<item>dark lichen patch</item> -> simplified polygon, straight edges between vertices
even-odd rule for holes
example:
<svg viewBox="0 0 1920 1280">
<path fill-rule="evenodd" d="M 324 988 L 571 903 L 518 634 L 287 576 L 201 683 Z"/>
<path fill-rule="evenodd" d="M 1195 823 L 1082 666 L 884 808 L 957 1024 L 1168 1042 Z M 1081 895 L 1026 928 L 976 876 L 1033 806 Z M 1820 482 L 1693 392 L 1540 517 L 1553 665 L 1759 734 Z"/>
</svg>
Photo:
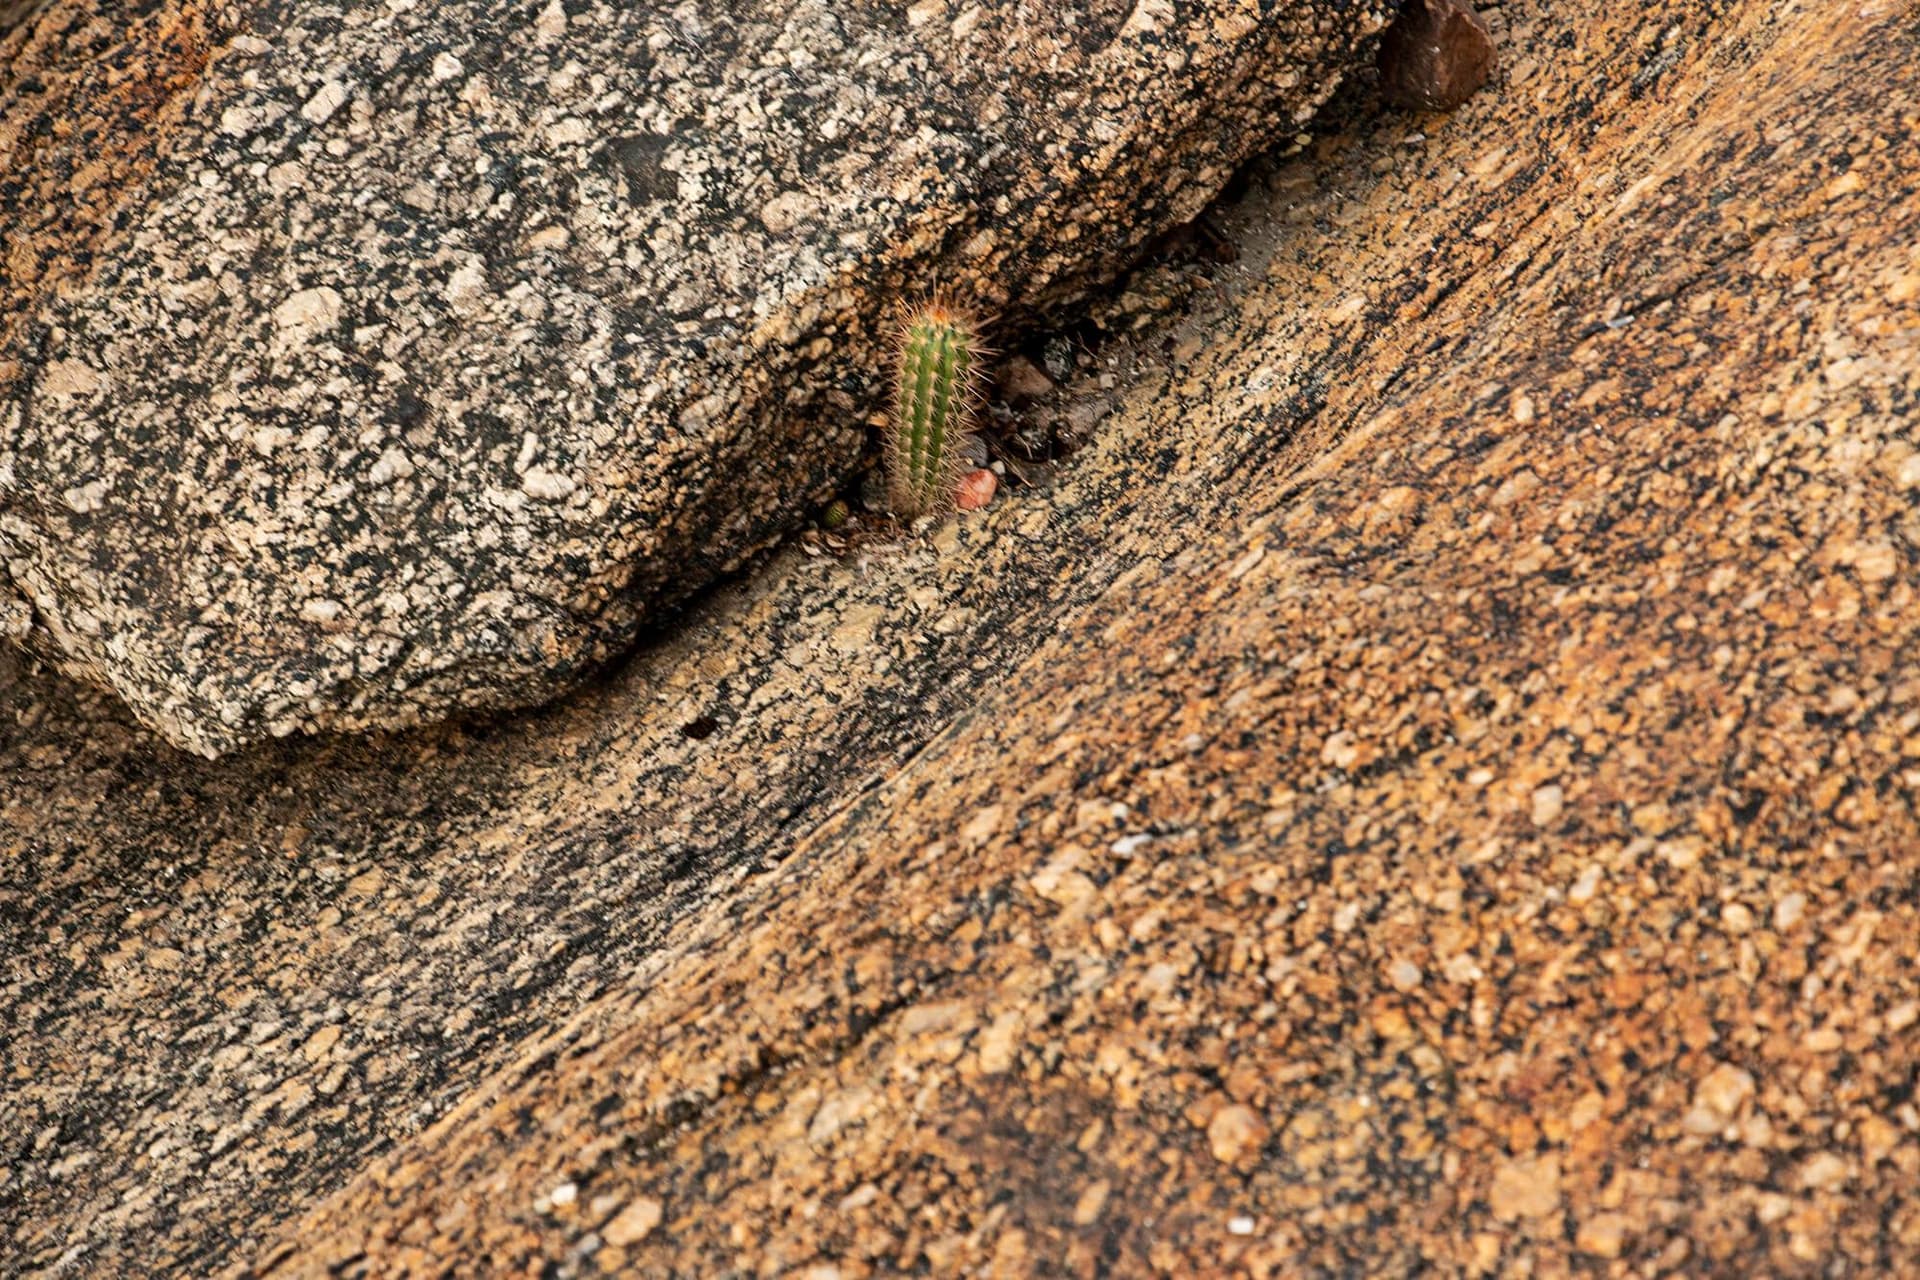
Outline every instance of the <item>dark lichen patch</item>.
<svg viewBox="0 0 1920 1280">
<path fill-rule="evenodd" d="M 678 140 L 672 134 L 641 134 L 616 139 L 609 144 L 608 153 L 611 160 L 618 168 L 625 182 L 628 197 L 634 204 L 643 205 L 660 200 L 678 200 L 680 192 L 679 176 L 665 166 L 669 150 Z"/>
</svg>

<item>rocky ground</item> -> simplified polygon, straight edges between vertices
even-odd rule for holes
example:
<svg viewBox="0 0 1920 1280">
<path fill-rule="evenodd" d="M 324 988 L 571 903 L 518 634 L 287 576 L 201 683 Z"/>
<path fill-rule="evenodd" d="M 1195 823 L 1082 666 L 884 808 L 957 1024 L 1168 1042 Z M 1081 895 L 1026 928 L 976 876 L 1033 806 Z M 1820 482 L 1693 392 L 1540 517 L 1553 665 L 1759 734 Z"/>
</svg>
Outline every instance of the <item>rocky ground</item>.
<svg viewBox="0 0 1920 1280">
<path fill-rule="evenodd" d="M 300 731 L 410 728 L 458 712 L 538 706 L 571 689 L 679 604 L 776 538 L 849 471 L 887 399 L 889 330 L 898 307 L 939 287 L 1009 318 L 1067 307 L 1217 195 L 1236 167 L 1317 109 L 1356 68 L 1391 12 L 1387 0 L 1298 0 L 1251 15 L 1239 0 L 1022 0 L 953 6 L 942 0 L 710 0 L 706 3 L 271 0 L 47 0 L 0 38 L 0 224 L 9 228 L 0 286 L 0 624 L 80 679 L 112 687 L 149 728 L 209 756 Z"/>
<path fill-rule="evenodd" d="M 605 681 L 544 712 L 391 736 L 278 745 L 208 764 L 159 745 L 102 698 L 7 658 L 0 794 L 6 1119 L 0 1123 L 0 1260 L 26 1274 L 1130 1274 L 1898 1274 L 1916 1254 L 1920 719 L 1913 416 L 1920 397 L 1919 33 L 1902 5 L 1668 1 L 1591 13 L 1519 0 L 1487 13 L 1504 58 L 1494 85 L 1451 116 L 1383 114 L 1356 99 L 1297 155 L 1262 165 L 1214 223 L 1238 256 L 1200 271 L 1188 306 L 1104 347 L 1060 408 L 1109 401 L 1092 440 L 1053 474 L 922 536 L 801 540 L 696 606 Z"/>
</svg>

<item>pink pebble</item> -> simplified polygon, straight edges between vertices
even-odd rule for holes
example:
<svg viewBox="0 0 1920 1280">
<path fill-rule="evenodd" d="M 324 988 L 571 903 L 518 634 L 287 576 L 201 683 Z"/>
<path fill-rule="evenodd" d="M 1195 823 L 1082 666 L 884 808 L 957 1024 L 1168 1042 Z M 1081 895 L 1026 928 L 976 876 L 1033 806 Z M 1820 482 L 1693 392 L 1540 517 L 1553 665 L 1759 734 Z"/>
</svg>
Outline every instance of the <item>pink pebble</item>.
<svg viewBox="0 0 1920 1280">
<path fill-rule="evenodd" d="M 957 490 L 957 506 L 963 510 L 978 510 L 988 505 L 997 491 L 998 479 L 994 472 L 984 468 L 971 471 L 961 478 Z"/>
</svg>

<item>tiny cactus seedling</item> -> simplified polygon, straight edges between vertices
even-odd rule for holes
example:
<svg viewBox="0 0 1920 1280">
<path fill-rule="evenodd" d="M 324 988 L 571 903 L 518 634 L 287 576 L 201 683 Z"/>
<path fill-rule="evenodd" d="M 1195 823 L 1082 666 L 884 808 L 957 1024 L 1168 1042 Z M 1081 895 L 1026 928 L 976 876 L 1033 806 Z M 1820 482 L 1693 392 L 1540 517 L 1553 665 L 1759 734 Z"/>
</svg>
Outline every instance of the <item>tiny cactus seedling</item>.
<svg viewBox="0 0 1920 1280">
<path fill-rule="evenodd" d="M 909 519 L 954 507 L 958 483 L 968 468 L 963 445 L 977 404 L 986 353 L 979 343 L 978 324 L 966 313 L 938 296 L 905 316 L 898 336 L 896 406 L 885 440 L 889 504 L 896 515 Z"/>
</svg>

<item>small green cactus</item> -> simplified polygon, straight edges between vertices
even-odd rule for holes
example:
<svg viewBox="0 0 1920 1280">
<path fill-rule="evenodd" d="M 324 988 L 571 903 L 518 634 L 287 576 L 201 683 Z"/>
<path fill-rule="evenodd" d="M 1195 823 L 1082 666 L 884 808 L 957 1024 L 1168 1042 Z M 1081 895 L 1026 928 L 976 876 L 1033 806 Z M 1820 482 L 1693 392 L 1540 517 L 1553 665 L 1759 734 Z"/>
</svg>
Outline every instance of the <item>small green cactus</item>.
<svg viewBox="0 0 1920 1280">
<path fill-rule="evenodd" d="M 976 321 L 937 294 L 931 301 L 907 314 L 902 323 L 897 342 L 897 399 L 893 419 L 887 430 L 886 453 L 889 504 L 895 514 L 907 519 L 953 508 L 958 480 L 964 472 L 963 445 L 977 403 L 985 353 L 980 346 Z"/>
</svg>

